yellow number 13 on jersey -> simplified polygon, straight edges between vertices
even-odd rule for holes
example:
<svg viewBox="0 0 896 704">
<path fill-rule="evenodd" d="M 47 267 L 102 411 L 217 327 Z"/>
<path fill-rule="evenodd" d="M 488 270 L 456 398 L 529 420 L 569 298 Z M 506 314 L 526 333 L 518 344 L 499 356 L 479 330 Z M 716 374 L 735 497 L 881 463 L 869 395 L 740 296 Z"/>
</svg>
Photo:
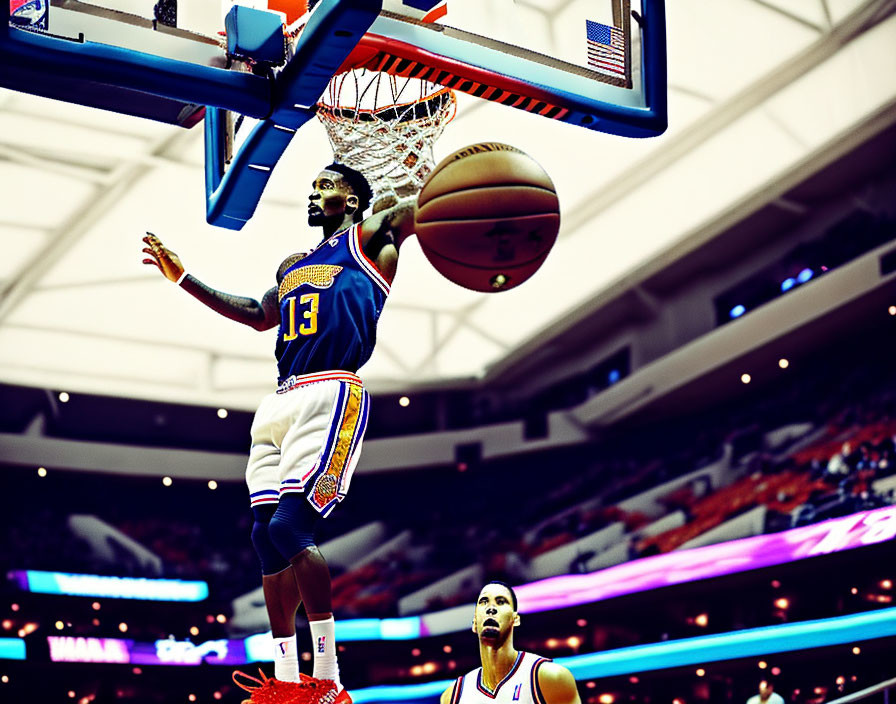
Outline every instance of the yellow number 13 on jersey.
<svg viewBox="0 0 896 704">
<path fill-rule="evenodd" d="M 284 335 L 284 341 L 288 341 L 296 339 L 299 334 L 306 336 L 312 335 L 316 333 L 318 329 L 319 294 L 315 293 L 301 295 L 298 300 L 300 304 L 309 304 L 308 308 L 302 312 L 305 320 L 296 331 L 296 297 L 288 297 L 288 330 Z"/>
</svg>

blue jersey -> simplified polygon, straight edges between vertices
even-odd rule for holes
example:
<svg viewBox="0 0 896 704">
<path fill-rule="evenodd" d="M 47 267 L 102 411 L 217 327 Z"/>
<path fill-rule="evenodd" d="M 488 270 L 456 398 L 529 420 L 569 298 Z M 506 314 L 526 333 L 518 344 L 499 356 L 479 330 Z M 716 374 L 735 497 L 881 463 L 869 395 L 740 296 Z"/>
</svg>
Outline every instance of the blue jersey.
<svg viewBox="0 0 896 704">
<path fill-rule="evenodd" d="M 278 294 L 281 318 L 276 349 L 280 381 L 294 375 L 301 375 L 329 370 L 344 370 L 355 372 L 369 359 L 375 345 L 377 322 L 389 291 L 389 284 L 361 250 L 360 227 L 356 225 L 330 237 L 304 258 L 287 268 L 279 285 Z"/>
</svg>

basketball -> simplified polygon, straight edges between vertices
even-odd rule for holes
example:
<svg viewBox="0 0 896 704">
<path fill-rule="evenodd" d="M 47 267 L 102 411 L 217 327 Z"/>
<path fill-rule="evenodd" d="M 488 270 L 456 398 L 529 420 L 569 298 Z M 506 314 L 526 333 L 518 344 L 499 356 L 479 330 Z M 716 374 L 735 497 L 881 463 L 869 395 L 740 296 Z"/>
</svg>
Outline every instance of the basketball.
<svg viewBox="0 0 896 704">
<path fill-rule="evenodd" d="M 424 254 L 439 272 L 453 282 L 470 289 L 485 292 L 503 291 L 517 286 L 533 275 L 546 258 L 557 237 L 560 222 L 559 203 L 553 183 L 542 167 L 524 152 L 510 145 L 491 142 L 471 145 L 455 152 L 438 163 L 417 197 L 416 231 Z"/>
</svg>

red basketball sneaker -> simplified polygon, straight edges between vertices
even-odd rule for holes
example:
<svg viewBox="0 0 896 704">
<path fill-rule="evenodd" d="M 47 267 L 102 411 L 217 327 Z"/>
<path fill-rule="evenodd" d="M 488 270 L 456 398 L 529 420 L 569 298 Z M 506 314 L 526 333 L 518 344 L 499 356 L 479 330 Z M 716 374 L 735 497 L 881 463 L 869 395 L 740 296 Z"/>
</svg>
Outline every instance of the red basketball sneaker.
<svg viewBox="0 0 896 704">
<path fill-rule="evenodd" d="M 260 679 L 239 671 L 235 671 L 232 676 L 234 683 L 246 691 L 250 692 L 250 699 L 243 700 L 242 704 L 315 704 L 319 699 L 321 681 L 301 674 L 299 682 L 288 682 L 268 677 L 259 669 Z M 336 689 L 331 681 L 329 689 Z M 238 678 L 242 678 L 249 682 L 243 682 Z M 337 696 L 333 701 L 340 701 Z"/>
<path fill-rule="evenodd" d="M 334 680 L 324 680 L 308 678 L 317 685 L 317 696 L 312 700 L 310 704 L 352 704 L 352 700 L 347 690 L 343 687 L 337 690 Z"/>
</svg>

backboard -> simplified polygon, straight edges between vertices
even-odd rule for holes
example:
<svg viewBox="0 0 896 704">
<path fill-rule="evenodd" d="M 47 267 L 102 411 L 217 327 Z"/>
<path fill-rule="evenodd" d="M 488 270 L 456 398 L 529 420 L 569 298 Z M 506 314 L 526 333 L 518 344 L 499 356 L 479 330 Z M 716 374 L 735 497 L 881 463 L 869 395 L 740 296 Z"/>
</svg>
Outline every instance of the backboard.
<svg viewBox="0 0 896 704">
<path fill-rule="evenodd" d="M 316 104 L 333 75 L 351 67 L 426 80 L 491 101 L 578 126 L 629 137 L 646 137 L 662 133 L 666 127 L 665 17 L 663 0 L 333 0 L 310 2 L 311 9 L 282 27 L 283 14 L 266 11 L 267 0 L 251 0 L 269 47 L 284 36 L 282 60 L 263 63 L 232 52 L 232 35 L 222 36 L 224 10 L 231 2 L 170 2 L 177 26 L 168 26 L 156 17 L 154 0 L 3 0 L 9 20 L 0 26 L 0 86 L 188 127 L 204 120 L 206 136 L 207 221 L 239 230 L 252 215 L 272 170 L 296 131 L 316 114 Z M 228 112 L 259 121 L 233 154 L 226 127 L 234 122 Z M 270 0 L 277 8 L 306 5 L 298 0 Z M 243 35 L 250 37 L 257 28 L 250 23 Z"/>
<path fill-rule="evenodd" d="M 663 3 L 652 0 L 464 0 L 384 0 L 383 9 L 345 64 L 407 76 L 422 77 L 476 96 L 588 128 L 631 137 L 643 137 L 661 134 L 666 128 L 665 85 L 665 35 Z"/>
</svg>

